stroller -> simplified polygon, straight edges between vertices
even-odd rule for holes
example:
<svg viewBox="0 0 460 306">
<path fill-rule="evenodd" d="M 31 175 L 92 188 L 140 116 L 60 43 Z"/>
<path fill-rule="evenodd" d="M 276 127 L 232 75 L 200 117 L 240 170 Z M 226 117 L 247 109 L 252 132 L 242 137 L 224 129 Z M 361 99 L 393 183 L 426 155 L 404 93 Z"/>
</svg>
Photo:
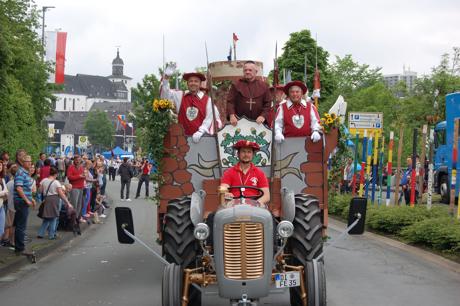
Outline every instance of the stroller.
<svg viewBox="0 0 460 306">
<path fill-rule="evenodd" d="M 71 207 L 67 207 L 66 205 L 62 205 L 59 216 L 59 223 L 58 230 L 67 231 L 71 231 L 76 235 L 81 235 L 80 224 L 75 209 Z"/>
</svg>

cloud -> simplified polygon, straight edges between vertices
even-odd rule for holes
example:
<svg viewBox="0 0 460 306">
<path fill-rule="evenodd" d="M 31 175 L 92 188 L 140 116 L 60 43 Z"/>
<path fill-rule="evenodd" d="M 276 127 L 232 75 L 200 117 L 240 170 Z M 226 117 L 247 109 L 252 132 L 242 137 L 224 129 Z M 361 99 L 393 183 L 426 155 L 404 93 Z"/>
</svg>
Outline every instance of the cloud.
<svg viewBox="0 0 460 306">
<path fill-rule="evenodd" d="M 120 52 L 125 64 L 125 74 L 134 78 L 135 83 L 140 81 L 145 74 L 155 72 L 162 66 L 162 36 L 166 41 L 166 60 L 176 61 L 181 71 L 189 71 L 206 64 L 204 42 L 207 41 L 210 61 L 225 60 L 232 40 L 232 32 L 237 33 L 240 39 L 237 46 L 237 54 L 240 59 L 263 60 L 265 73 L 272 69 L 275 44 L 278 40 L 278 55 L 292 32 L 307 29 L 318 36 L 318 43 L 331 53 L 331 57 L 351 54 L 355 60 L 373 67 L 382 67 L 384 73 L 400 73 L 404 64 L 419 73 L 429 73 L 430 68 L 438 64 L 442 54 L 451 51 L 452 47 L 460 44 L 460 34 L 457 23 L 460 18 L 460 2 L 454 0 L 422 1 L 409 0 L 349 1 L 330 0 L 326 1 L 262 1 L 258 0 L 248 1 L 236 0 L 228 2 L 206 0 L 202 1 L 130 1 L 86 0 L 74 1 L 38 0 L 36 5 L 53 5 L 57 7 L 47 13 L 47 29 L 60 28 L 68 33 L 66 72 L 70 74 L 81 73 L 107 75 L 111 74 L 111 62 L 115 55 L 117 45 L 121 46 Z"/>
</svg>

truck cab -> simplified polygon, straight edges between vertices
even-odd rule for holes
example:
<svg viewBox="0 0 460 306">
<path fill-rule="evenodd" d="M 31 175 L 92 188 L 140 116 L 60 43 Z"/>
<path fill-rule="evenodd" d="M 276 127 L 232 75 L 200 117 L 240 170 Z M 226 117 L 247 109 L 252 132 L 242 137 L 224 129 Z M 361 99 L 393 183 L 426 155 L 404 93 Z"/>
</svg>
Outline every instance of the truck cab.
<svg viewBox="0 0 460 306">
<path fill-rule="evenodd" d="M 435 173 L 434 180 L 434 184 L 436 192 L 440 193 L 442 197 L 442 201 L 445 203 L 449 203 L 450 199 L 450 186 L 452 170 L 452 155 L 453 147 L 454 125 L 454 121 L 456 118 L 460 118 L 460 93 L 453 93 L 446 95 L 446 101 L 445 99 L 446 107 L 446 120 L 436 124 L 435 128 L 434 147 L 434 167 Z M 457 171 L 456 190 L 459 190 L 459 182 L 460 178 L 459 173 Z M 459 168 L 458 164 L 459 160 L 457 156 L 457 169 Z"/>
</svg>

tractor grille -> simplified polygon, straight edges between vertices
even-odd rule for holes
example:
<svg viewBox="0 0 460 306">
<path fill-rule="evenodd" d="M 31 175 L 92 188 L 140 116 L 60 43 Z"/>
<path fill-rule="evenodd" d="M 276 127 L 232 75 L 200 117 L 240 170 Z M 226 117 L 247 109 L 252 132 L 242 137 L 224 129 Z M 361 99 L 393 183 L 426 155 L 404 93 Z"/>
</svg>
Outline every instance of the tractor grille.
<svg viewBox="0 0 460 306">
<path fill-rule="evenodd" d="M 224 225 L 224 274 L 226 278 L 231 279 L 239 280 L 260 278 L 264 272 L 264 242 L 263 223 L 256 223 L 242 222 L 240 223 L 229 223 Z"/>
</svg>

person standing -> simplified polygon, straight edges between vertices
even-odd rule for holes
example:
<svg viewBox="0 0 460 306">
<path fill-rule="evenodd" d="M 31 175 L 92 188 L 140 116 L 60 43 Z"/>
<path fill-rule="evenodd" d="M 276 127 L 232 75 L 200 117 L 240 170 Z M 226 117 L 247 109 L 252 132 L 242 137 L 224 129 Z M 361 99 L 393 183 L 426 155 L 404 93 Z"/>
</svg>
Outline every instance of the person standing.
<svg viewBox="0 0 460 306">
<path fill-rule="evenodd" d="M 38 232 L 37 238 L 43 238 L 45 234 L 46 230 L 48 230 L 48 238 L 52 240 L 56 239 L 56 227 L 57 221 L 59 217 L 60 199 L 61 199 L 65 202 L 67 206 L 72 206 L 65 195 L 61 183 L 57 180 L 58 172 L 57 168 L 51 166 L 49 176 L 43 179 L 40 185 L 39 190 L 43 195 L 44 199 L 43 218 L 42 224 Z"/>
<path fill-rule="evenodd" d="M 25 251 L 25 236 L 29 211 L 29 206 L 35 207 L 35 200 L 33 199 L 32 192 L 34 182 L 29 173 L 32 163 L 32 159 L 30 155 L 24 155 L 21 161 L 22 162 L 14 179 L 14 204 L 16 212 L 14 222 L 15 226 L 15 251 L 17 254 L 22 253 L 25 255 L 31 254 Z"/>
<path fill-rule="evenodd" d="M 72 189 L 70 193 L 70 201 L 75 209 L 77 214 L 78 221 L 81 217 L 82 208 L 83 204 L 83 190 L 85 187 L 85 179 L 84 168 L 81 164 L 81 158 L 77 153 L 74 157 L 73 164 L 70 165 L 67 171 L 67 177 L 69 182 L 72 186 Z"/>
<path fill-rule="evenodd" d="M 58 179 L 62 182 L 64 181 L 65 177 L 65 172 L 66 168 L 64 160 L 61 155 L 56 161 L 58 172 Z"/>
<path fill-rule="evenodd" d="M 163 78 L 160 90 L 161 97 L 168 99 L 174 102 L 176 110 L 178 114 L 178 122 L 183 126 L 185 135 L 188 136 L 192 136 L 192 140 L 197 144 L 205 133 L 213 134 L 213 115 L 212 106 L 213 104 L 210 97 L 200 89 L 201 83 L 205 81 L 206 77 L 201 73 L 194 73 L 184 73 L 183 78 L 187 83 L 188 91 L 175 91 L 170 89 L 169 84 L 169 77 L 166 73 Z M 218 125 L 221 126 L 219 111 L 218 113 L 217 107 L 214 106 L 215 117 Z"/>
<path fill-rule="evenodd" d="M 227 115 L 229 116 L 230 122 L 233 126 L 237 125 L 238 117 L 246 116 L 249 119 L 254 120 L 259 124 L 265 122 L 270 110 L 272 102 L 272 98 L 268 84 L 256 78 L 258 70 L 257 67 L 253 61 L 247 61 L 243 67 L 243 78 L 232 84 L 227 99 Z"/>
<path fill-rule="evenodd" d="M 115 161 L 113 157 L 111 157 L 108 164 L 109 168 L 109 180 L 110 180 L 114 181 L 115 179 L 116 172 L 115 171 Z"/>
<path fill-rule="evenodd" d="M 1 161 L 0 164 L 0 238 L 2 237 L 4 233 L 6 217 L 4 203 L 7 203 L 8 195 L 8 191 L 6 182 L 4 178 L 4 172 L 5 174 L 4 167 L 5 167 L 3 163 Z"/>
<path fill-rule="evenodd" d="M 303 82 L 298 81 L 294 81 L 285 85 L 284 90 L 288 97 L 287 101 L 280 105 L 275 122 L 275 140 L 279 143 L 283 142 L 285 137 L 295 137 L 310 136 L 313 142 L 318 142 L 321 138 L 321 128 L 319 115 L 315 107 L 311 102 L 307 102 L 303 97 L 307 93 L 307 88 Z"/>
<path fill-rule="evenodd" d="M 121 180 L 121 185 L 120 196 L 122 201 L 124 201 L 124 190 L 126 187 L 126 201 L 132 201 L 129 197 L 130 187 L 131 180 L 134 175 L 134 173 L 132 167 L 129 163 L 127 157 L 123 157 L 123 162 L 120 166 L 118 170 Z"/>
<path fill-rule="evenodd" d="M 152 166 L 147 159 L 143 160 L 143 161 L 141 169 L 142 173 L 138 183 L 136 195 L 135 199 L 139 198 L 142 185 L 145 181 L 145 198 L 147 199 L 149 196 L 149 184 L 150 172 L 152 168 Z"/>
</svg>

